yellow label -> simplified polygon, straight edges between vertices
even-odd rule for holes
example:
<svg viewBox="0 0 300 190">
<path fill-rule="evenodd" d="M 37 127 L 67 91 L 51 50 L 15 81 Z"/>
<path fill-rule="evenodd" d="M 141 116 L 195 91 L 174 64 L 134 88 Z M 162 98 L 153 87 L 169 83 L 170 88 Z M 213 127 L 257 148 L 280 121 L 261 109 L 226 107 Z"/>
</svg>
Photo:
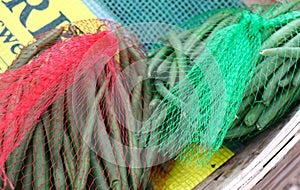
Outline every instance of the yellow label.
<svg viewBox="0 0 300 190">
<path fill-rule="evenodd" d="M 23 47 L 30 41 L 38 36 L 42 33 L 58 26 L 64 25 L 67 23 L 85 19 L 96 18 L 96 16 L 79 0 L 4 0 L 0 0 L 0 13 L 1 11 L 0 20 L 0 72 L 3 72 L 12 62 Z"/>
<path fill-rule="evenodd" d="M 219 150 L 219 151 L 214 154 L 210 160 L 210 162 L 203 166 L 196 162 L 203 159 L 203 155 L 195 155 L 195 153 L 191 152 L 183 156 L 191 157 L 193 158 L 192 162 L 189 158 L 185 161 L 177 160 L 170 163 L 166 170 L 156 174 L 155 175 L 152 180 L 153 180 L 154 189 L 175 190 L 190 190 L 194 188 L 212 173 L 222 165 L 235 154 L 223 145 Z"/>
</svg>

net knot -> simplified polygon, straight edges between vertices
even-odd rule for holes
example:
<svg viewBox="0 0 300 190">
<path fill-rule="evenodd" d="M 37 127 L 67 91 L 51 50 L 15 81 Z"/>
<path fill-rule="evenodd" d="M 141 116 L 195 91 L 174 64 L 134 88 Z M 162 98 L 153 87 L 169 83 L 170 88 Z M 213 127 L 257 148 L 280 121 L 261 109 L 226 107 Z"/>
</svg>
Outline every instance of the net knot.
<svg viewBox="0 0 300 190">
<path fill-rule="evenodd" d="M 251 13 L 250 11 L 246 10 L 245 9 L 242 13 L 242 18 L 241 23 L 242 23 L 248 26 L 250 30 L 254 32 L 261 31 L 267 26 L 267 23 L 265 19 L 261 16 L 257 14 Z"/>
</svg>

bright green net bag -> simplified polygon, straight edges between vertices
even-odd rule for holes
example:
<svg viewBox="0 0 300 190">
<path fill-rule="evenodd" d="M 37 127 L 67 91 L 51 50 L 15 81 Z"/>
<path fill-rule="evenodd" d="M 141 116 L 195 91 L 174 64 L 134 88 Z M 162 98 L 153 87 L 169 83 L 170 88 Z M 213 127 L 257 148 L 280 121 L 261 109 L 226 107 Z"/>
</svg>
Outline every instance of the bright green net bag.
<svg viewBox="0 0 300 190">
<path fill-rule="evenodd" d="M 154 110 L 149 120 L 145 122 L 141 132 L 150 134 L 149 139 L 151 146 L 155 145 L 157 150 L 170 157 L 178 156 L 184 159 L 183 153 L 189 151 L 201 153 L 205 152 L 206 158 L 210 158 L 220 147 L 225 139 L 248 137 L 254 133 L 269 126 L 281 117 L 299 97 L 298 74 L 299 70 L 297 48 L 286 48 L 298 46 L 299 38 L 297 34 L 297 28 L 295 24 L 299 22 L 300 13 L 296 9 L 297 2 L 282 5 L 278 4 L 273 7 L 256 5 L 245 9 L 223 9 L 207 13 L 194 18 L 183 24 L 184 32 L 172 31 L 163 39 L 165 45 L 149 53 L 150 61 L 148 65 L 148 77 L 152 78 L 154 85 L 154 97 L 149 106 Z M 204 17 L 206 21 L 202 24 L 198 24 Z M 269 48 L 281 47 L 278 49 L 269 49 Z M 205 163 L 206 159 L 199 161 Z"/>
</svg>

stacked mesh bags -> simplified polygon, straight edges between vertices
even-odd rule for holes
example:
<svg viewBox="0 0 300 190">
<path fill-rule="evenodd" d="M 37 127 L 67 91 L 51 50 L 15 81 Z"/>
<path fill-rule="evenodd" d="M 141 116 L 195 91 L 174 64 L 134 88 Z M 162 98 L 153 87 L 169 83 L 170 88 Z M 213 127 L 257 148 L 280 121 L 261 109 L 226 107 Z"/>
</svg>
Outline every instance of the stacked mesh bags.
<svg viewBox="0 0 300 190">
<path fill-rule="evenodd" d="M 300 13 L 297 9 L 299 0 L 283 5 L 279 3 L 274 6 L 265 6 L 255 5 L 251 7 L 218 9 L 198 15 L 183 23 L 163 36 L 160 45 L 147 52 L 135 33 L 111 21 L 94 19 L 83 21 L 50 31 L 42 35 L 24 49 L 5 73 L 1 75 L 0 94 L 2 98 L 0 106 L 0 155 L 1 187 L 23 189 L 154 189 L 150 178 L 165 168 L 165 162 L 177 158 L 194 160 L 194 157 L 183 157 L 187 151 L 205 155 L 196 167 L 203 167 L 209 159 L 220 147 L 225 139 L 246 138 L 253 134 L 266 128 L 282 117 L 299 98 L 299 84 L 300 76 L 298 58 L 300 53 L 298 29 Z"/>
</svg>

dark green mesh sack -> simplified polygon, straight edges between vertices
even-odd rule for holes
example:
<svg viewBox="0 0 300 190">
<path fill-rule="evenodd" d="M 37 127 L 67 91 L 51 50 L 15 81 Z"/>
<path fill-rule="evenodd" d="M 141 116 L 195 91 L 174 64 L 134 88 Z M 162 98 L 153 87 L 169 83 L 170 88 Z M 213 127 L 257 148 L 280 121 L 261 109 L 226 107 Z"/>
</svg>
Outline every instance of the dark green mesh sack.
<svg viewBox="0 0 300 190">
<path fill-rule="evenodd" d="M 263 130 L 282 117 L 299 98 L 299 68 L 298 57 L 300 53 L 298 32 L 299 28 L 300 13 L 297 9 L 298 1 L 289 3 L 261 6 L 257 5 L 240 9 L 222 9 L 210 12 L 197 16 L 181 25 L 177 30 L 170 31 L 163 39 L 163 46 L 152 51 L 147 55 L 151 59 L 148 64 L 148 70 L 147 74 L 153 82 L 155 96 L 150 104 L 154 111 L 149 120 L 144 123 L 142 133 L 149 133 L 150 142 L 154 142 L 158 150 L 171 157 L 178 156 L 184 159 L 182 152 L 191 151 L 201 153 L 205 152 L 207 159 L 219 149 L 225 139 L 242 138 L 249 137 L 253 134 Z M 206 163 L 206 158 L 199 163 Z M 205 19 L 204 24 L 198 21 Z"/>
<path fill-rule="evenodd" d="M 182 0 L 160 1 L 156 0 L 152 1 L 146 0 L 121 0 L 117 1 L 105 0 L 84 0 L 83 2 L 87 5 L 96 16 L 100 18 L 105 18 L 116 21 L 124 26 L 128 27 L 137 34 L 146 47 L 150 48 L 152 44 L 156 42 L 158 37 L 164 34 L 169 30 L 194 16 L 213 10 L 221 8 L 239 7 L 243 7 L 244 5 L 242 1 L 236 0 L 225 1 L 213 0 L 209 1 L 203 0 L 192 1 L 188 0 Z"/>
<path fill-rule="evenodd" d="M 158 22 L 170 24 L 177 25 L 183 21 L 187 20 L 196 15 L 212 10 L 222 8 L 237 7 L 241 7 L 245 5 L 242 2 L 237 0 L 225 1 L 216 1 L 218 0 L 206 1 L 202 0 L 198 1 L 193 1 L 183 0 L 179 1 L 175 0 L 167 1 L 160 1 L 138 0 L 140 1 L 132 0 L 122 0 L 118 1 L 100 0 L 82 0 L 93 12 L 97 16 L 102 18 L 109 17 L 114 20 L 126 26 L 131 24 L 151 22 Z"/>
</svg>

